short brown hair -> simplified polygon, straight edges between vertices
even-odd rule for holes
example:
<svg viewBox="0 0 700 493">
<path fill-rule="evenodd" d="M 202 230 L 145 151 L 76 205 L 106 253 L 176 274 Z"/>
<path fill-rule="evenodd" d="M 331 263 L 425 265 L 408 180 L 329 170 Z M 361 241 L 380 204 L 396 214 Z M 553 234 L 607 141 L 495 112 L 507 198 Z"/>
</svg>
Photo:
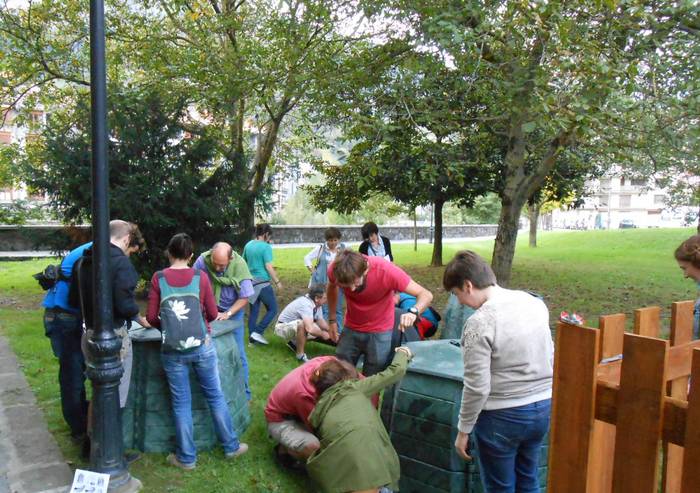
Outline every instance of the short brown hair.
<svg viewBox="0 0 700 493">
<path fill-rule="evenodd" d="M 690 262 L 695 268 L 700 268 L 700 234 L 692 236 L 679 245 L 675 251 L 674 256 L 677 261 L 681 261 Z"/>
<path fill-rule="evenodd" d="M 310 380 L 316 389 L 318 396 L 321 396 L 326 390 L 342 380 L 357 379 L 359 375 L 355 367 L 350 362 L 336 358 L 334 358 L 321 364 L 318 368 L 312 375 Z"/>
<path fill-rule="evenodd" d="M 337 283 L 347 285 L 353 282 L 358 278 L 365 274 L 368 268 L 368 263 L 366 258 L 359 253 L 348 250 L 344 250 L 338 253 L 334 262 L 332 271 Z"/>
<path fill-rule="evenodd" d="M 130 222 L 129 241 L 128 246 L 132 248 L 137 247 L 139 252 L 143 252 L 146 247 L 146 243 L 144 238 L 138 226 L 134 223 Z"/>
<path fill-rule="evenodd" d="M 472 251 L 464 250 L 457 253 L 453 259 L 448 264 L 445 269 L 443 277 L 443 286 L 448 291 L 454 288 L 458 288 L 462 289 L 466 281 L 470 281 L 475 288 L 479 289 L 483 289 L 490 286 L 496 285 L 496 277 L 492 269 L 482 258 Z"/>
<path fill-rule="evenodd" d="M 338 228 L 334 227 L 328 227 L 324 232 L 324 236 L 325 240 L 336 239 L 340 240 L 342 238 L 342 234 L 340 230 Z"/>
</svg>

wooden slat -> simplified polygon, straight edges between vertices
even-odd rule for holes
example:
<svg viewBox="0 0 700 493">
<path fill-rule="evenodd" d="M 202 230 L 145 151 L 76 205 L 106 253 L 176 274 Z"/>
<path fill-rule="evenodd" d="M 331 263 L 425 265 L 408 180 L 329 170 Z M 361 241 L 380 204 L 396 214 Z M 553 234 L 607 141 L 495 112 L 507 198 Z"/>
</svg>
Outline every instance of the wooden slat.
<svg viewBox="0 0 700 493">
<path fill-rule="evenodd" d="M 700 340 L 695 340 L 688 343 L 677 346 L 670 347 L 668 351 L 668 361 L 666 371 L 666 376 L 667 380 L 673 380 L 690 375 L 691 357 L 691 351 L 695 348 L 700 348 Z M 620 379 L 620 371 L 622 360 L 598 365 L 597 373 L 598 379 L 613 384 L 618 384 Z"/>
<path fill-rule="evenodd" d="M 664 459 L 662 473 L 662 492 L 667 493 L 680 493 L 683 461 L 683 447 L 664 441 L 663 446 L 663 453 Z M 689 302 L 677 302 L 672 304 L 671 311 L 670 342 L 673 347 L 691 342 L 692 338 L 692 327 L 694 302 Z M 680 399 L 687 399 L 688 377 L 681 377 L 669 382 L 667 395 Z"/>
<path fill-rule="evenodd" d="M 548 492 L 585 493 L 587 476 L 591 433 L 594 419 L 596 364 L 598 360 L 598 330 L 559 322 L 557 328 L 552 407 L 548 477 Z"/>
<path fill-rule="evenodd" d="M 614 314 L 599 317 L 600 343 L 599 356 L 602 359 L 610 358 L 622 353 L 623 347 L 623 340 L 625 328 L 626 318 L 625 314 Z"/>
<path fill-rule="evenodd" d="M 647 307 L 634 310 L 634 333 L 638 335 L 653 337 L 659 337 L 660 333 L 660 317 L 661 311 L 659 307 Z"/>
<path fill-rule="evenodd" d="M 668 341 L 626 333 L 624 340 L 623 358 L 620 380 L 620 389 L 618 394 L 617 431 L 614 461 L 613 492 L 618 493 L 656 493 L 658 475 L 659 441 L 661 437 L 664 402 L 666 387 L 665 369 L 667 357 Z"/>
<path fill-rule="evenodd" d="M 687 343 L 692 340 L 693 318 L 694 301 L 672 302 L 671 311 L 671 316 L 670 339 L 672 345 L 678 345 Z"/>
<path fill-rule="evenodd" d="M 685 432 L 685 448 L 681 487 L 681 493 L 697 493 L 700 489 L 700 467 L 698 467 L 697 461 L 700 456 L 700 349 L 694 349 L 692 355 L 691 387 L 688 399 L 688 408 Z"/>
<path fill-rule="evenodd" d="M 684 446 L 684 440 L 687 406 L 687 401 L 665 396 L 664 401 L 664 414 L 662 434 L 662 439 L 680 446 Z M 619 387 L 613 384 L 606 382 L 598 382 L 597 386 L 595 410 L 595 417 L 597 421 L 602 421 L 613 425 L 617 423 L 617 403 Z"/>
<path fill-rule="evenodd" d="M 612 424 L 599 420 L 595 420 L 592 433 L 587 484 L 587 493 L 608 493 L 612 491 L 613 462 L 614 456 L 616 427 Z M 599 357 L 603 360 L 607 358 L 612 358 L 622 353 L 626 318 L 625 314 L 604 315 L 599 318 Z M 597 393 L 596 400 L 596 408 L 598 408 L 598 397 L 601 393 Z M 613 408 L 616 412 L 615 403 L 613 402 Z"/>
</svg>

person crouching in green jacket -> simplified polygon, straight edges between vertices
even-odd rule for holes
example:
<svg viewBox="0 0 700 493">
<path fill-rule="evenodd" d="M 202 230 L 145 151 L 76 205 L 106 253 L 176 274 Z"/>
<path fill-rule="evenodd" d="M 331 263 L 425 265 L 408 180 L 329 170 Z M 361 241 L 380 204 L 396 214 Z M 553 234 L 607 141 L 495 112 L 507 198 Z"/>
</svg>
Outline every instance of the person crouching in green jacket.
<svg viewBox="0 0 700 493">
<path fill-rule="evenodd" d="M 371 402 L 372 395 L 400 380 L 405 373 L 412 353 L 406 346 L 397 347 L 392 363 L 386 370 L 362 380 L 351 364 L 341 360 L 331 360 L 322 364 L 311 377 L 311 382 L 316 389 L 319 399 L 309 419 L 321 444 L 319 449 L 307 460 L 307 472 L 325 493 L 374 493 L 391 489 L 397 490 L 400 473 L 399 459 L 376 409 Z"/>
</svg>

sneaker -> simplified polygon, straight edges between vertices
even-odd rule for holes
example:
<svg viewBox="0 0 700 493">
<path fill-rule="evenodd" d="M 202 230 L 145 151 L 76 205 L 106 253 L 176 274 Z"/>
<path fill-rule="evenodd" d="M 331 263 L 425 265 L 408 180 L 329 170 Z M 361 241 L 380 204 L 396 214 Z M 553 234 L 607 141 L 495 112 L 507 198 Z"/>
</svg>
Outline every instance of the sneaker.
<svg viewBox="0 0 700 493">
<path fill-rule="evenodd" d="M 189 464 L 184 464 L 179 461 L 174 453 L 170 453 L 166 458 L 166 462 L 173 466 L 180 468 L 184 470 L 191 470 L 195 469 L 196 465 L 195 463 Z"/>
<path fill-rule="evenodd" d="M 241 443 L 240 442 L 239 447 L 236 451 L 228 453 L 225 453 L 225 458 L 231 460 L 236 458 L 244 454 L 248 451 L 249 447 L 246 443 Z"/>
<path fill-rule="evenodd" d="M 274 450 L 275 454 L 275 459 L 278 465 L 287 470 L 294 472 L 302 473 L 306 472 L 306 466 L 304 462 L 295 458 L 288 454 L 281 451 L 279 445 L 277 445 Z"/>
<path fill-rule="evenodd" d="M 290 340 L 286 344 L 287 347 L 296 354 L 297 352 L 297 347 L 295 342 Z"/>
<path fill-rule="evenodd" d="M 249 338 L 249 342 L 253 343 L 257 343 L 263 345 L 268 345 L 269 343 L 261 334 L 253 332 L 250 336 Z"/>
<path fill-rule="evenodd" d="M 309 361 L 309 359 L 305 353 L 300 354 L 302 355 L 297 355 L 296 358 L 298 362 L 305 363 Z"/>
</svg>

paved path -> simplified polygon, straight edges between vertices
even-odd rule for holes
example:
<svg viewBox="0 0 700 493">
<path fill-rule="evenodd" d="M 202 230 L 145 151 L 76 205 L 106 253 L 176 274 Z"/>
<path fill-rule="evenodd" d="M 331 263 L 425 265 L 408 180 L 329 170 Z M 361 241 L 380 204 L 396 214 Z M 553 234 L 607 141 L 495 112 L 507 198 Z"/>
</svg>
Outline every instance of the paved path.
<svg viewBox="0 0 700 493">
<path fill-rule="evenodd" d="M 44 415 L 37 405 L 35 397 L 18 365 L 17 360 L 4 337 L 0 336 L 0 493 L 62 493 L 68 491 L 73 474 L 63 457 L 53 437 L 48 430 Z M 58 383 L 55 389 L 58 393 Z"/>
</svg>

